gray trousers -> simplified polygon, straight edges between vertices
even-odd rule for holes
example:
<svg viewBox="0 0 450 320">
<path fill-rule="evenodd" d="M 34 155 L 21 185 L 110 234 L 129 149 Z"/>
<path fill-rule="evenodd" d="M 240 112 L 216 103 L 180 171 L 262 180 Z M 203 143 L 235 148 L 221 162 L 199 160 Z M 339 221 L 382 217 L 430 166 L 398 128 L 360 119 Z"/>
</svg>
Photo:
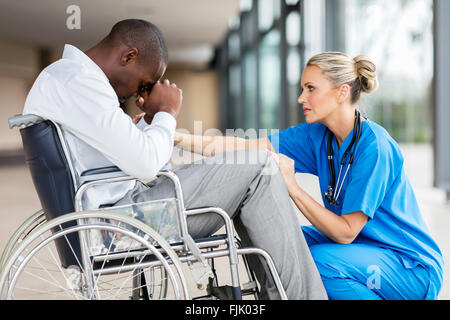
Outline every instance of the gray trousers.
<svg viewBox="0 0 450 320">
<path fill-rule="evenodd" d="M 243 246 L 257 247 L 266 250 L 272 257 L 289 299 L 326 299 L 327 295 L 304 237 L 294 209 L 291 204 L 283 178 L 270 154 L 266 151 L 258 150 L 245 150 L 224 153 L 182 166 L 174 170 L 180 181 L 186 209 L 191 209 L 210 206 L 222 208 L 230 215 Z M 127 193 L 116 205 L 120 205 L 160 199 L 174 196 L 173 183 L 166 177 L 162 176 L 147 185 L 141 183 Z M 257 256 L 249 255 L 249 262 L 261 286 L 261 299 L 280 299 L 279 295 L 265 263 Z M 189 232 L 193 238 L 209 236 L 218 230 L 223 226 L 223 220 L 216 215 L 189 216 L 187 220 Z"/>
</svg>

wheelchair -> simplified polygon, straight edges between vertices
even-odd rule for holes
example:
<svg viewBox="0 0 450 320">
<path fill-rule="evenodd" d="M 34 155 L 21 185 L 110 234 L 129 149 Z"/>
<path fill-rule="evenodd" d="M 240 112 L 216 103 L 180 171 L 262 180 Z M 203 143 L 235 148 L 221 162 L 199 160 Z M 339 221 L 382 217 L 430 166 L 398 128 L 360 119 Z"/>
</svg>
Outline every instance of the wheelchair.
<svg viewBox="0 0 450 320">
<path fill-rule="evenodd" d="M 256 278 L 247 261 L 248 254 L 258 256 L 265 261 L 280 295 L 281 299 L 288 299 L 269 253 L 259 248 L 243 248 L 235 235 L 232 220 L 222 208 L 208 207 L 188 210 L 184 206 L 181 185 L 176 175 L 168 170 L 161 170 L 156 177 L 165 176 L 173 182 L 175 197 L 116 207 L 106 207 L 95 210 L 83 210 L 83 197 L 88 189 L 102 184 L 138 180 L 113 167 L 91 169 L 77 176 L 60 126 L 55 122 L 33 115 L 17 115 L 9 119 L 10 128 L 19 127 L 23 143 L 25 158 L 42 208 L 26 220 L 13 234 L 3 251 L 0 262 L 0 299 L 56 299 L 93 300 L 224 299 L 239 300 L 249 294 L 258 300 L 259 288 Z M 217 214 L 223 219 L 225 234 L 213 235 L 206 238 L 192 239 L 187 229 L 187 216 L 204 214 Z M 214 262 L 216 258 L 228 258 L 231 286 L 219 286 Z M 243 263 L 249 282 L 241 284 L 239 270 Z M 195 285 L 206 294 L 194 297 L 192 292 Z"/>
</svg>

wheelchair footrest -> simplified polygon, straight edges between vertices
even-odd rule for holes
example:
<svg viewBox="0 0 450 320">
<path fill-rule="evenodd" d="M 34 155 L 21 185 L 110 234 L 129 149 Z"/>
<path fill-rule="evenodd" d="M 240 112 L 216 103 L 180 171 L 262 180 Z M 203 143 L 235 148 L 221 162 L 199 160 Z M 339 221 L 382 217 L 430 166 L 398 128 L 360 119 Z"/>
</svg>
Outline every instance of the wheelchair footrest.
<svg viewBox="0 0 450 320">
<path fill-rule="evenodd" d="M 256 281 L 249 281 L 249 282 L 242 284 L 242 290 L 248 291 L 249 290 L 255 290 L 257 289 L 257 285 Z"/>
<path fill-rule="evenodd" d="M 223 286 L 212 286 L 208 288 L 208 292 L 213 296 L 218 298 L 220 300 L 234 300 L 233 291 L 233 287 L 231 286 L 225 285 Z"/>
<path fill-rule="evenodd" d="M 249 281 L 249 282 L 242 284 L 241 288 L 243 297 L 244 296 L 251 295 L 254 295 L 258 293 L 258 287 L 256 281 Z"/>
<path fill-rule="evenodd" d="M 183 239 L 188 248 L 198 261 L 190 262 L 188 261 L 189 268 L 190 268 L 196 282 L 198 288 L 203 289 L 209 278 L 213 278 L 214 276 L 210 266 L 202 255 L 202 254 L 195 241 L 189 235 L 185 235 Z"/>
</svg>

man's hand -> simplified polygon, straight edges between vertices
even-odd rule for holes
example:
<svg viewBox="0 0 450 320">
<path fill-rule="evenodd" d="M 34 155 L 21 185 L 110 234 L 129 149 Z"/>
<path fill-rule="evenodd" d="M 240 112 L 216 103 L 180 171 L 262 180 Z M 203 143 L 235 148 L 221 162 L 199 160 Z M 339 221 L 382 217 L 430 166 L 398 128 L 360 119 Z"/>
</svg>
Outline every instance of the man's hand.
<svg viewBox="0 0 450 320">
<path fill-rule="evenodd" d="M 140 109 L 146 113 L 144 120 L 149 124 L 148 120 L 152 119 L 154 115 L 158 112 L 166 112 L 170 114 L 176 118 L 180 111 L 182 103 L 182 90 L 176 87 L 176 84 L 170 84 L 169 80 L 166 79 L 163 83 L 158 82 L 154 84 L 154 85 L 149 95 L 148 91 L 143 91 L 140 96 L 136 102 L 136 104 Z"/>
</svg>

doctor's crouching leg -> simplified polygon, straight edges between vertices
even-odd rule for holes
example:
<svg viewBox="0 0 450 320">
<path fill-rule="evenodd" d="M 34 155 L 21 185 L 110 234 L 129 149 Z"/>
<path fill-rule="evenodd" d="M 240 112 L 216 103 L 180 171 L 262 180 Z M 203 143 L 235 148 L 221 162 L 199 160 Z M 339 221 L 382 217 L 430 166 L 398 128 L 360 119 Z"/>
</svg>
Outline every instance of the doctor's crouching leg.
<svg viewBox="0 0 450 320">
<path fill-rule="evenodd" d="M 407 268 L 398 254 L 391 250 L 357 243 L 347 244 L 325 243 L 309 246 L 321 276 L 329 298 L 333 300 L 382 300 L 425 299 L 428 288 L 428 271 L 420 265 L 413 268 Z"/>
<path fill-rule="evenodd" d="M 273 260 L 289 299 L 327 299 L 326 292 L 302 232 L 282 177 L 276 164 L 268 152 L 260 150 L 244 150 L 223 153 L 177 168 L 174 172 L 180 179 L 186 208 L 191 209 L 210 206 L 222 208 L 233 218 L 236 230 L 244 246 L 251 246 L 263 249 L 269 253 Z M 222 227 L 223 221 L 215 215 L 188 216 L 188 231 L 194 238 L 211 235 Z M 160 177 L 148 186 L 127 196 L 133 202 L 146 201 L 173 195 L 173 189 L 166 177 Z M 250 255 L 249 262 L 262 286 L 261 299 L 276 299 L 280 298 L 272 279 L 264 263 L 254 256 Z"/>
</svg>

